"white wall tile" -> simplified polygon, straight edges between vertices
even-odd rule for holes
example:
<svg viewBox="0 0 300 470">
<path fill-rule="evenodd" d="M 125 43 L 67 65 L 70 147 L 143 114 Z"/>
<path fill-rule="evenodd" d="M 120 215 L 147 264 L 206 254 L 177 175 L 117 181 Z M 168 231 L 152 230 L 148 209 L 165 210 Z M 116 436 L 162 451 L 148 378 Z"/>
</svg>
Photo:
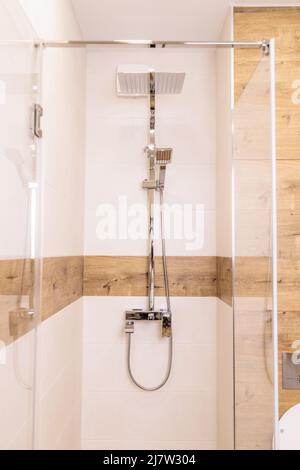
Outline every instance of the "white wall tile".
<svg viewBox="0 0 300 470">
<path fill-rule="evenodd" d="M 43 175 L 42 188 L 42 255 L 46 257 L 59 256 L 77 256 L 83 254 L 84 184 L 85 152 L 85 79 L 86 73 L 85 50 L 74 50 L 56 49 L 54 50 L 45 50 L 43 54 L 42 87 L 41 103 L 45 111 L 42 123 L 44 135 L 42 145 L 42 171 Z M 50 37 L 57 38 L 65 35 L 80 38 L 80 33 L 70 0 L 46 2 L 42 9 L 39 1 L 32 0 L 22 2 L 23 8 L 37 31 L 41 31 L 40 37 Z M 53 29 L 52 34 L 48 32 Z"/>
<path fill-rule="evenodd" d="M 165 230 L 167 256 L 215 256 L 216 250 L 216 211 L 200 211 L 199 216 L 193 209 L 192 214 L 191 229 L 187 226 L 187 233 L 182 239 L 178 239 L 171 233 L 171 238 L 167 237 L 167 233 Z M 162 251 L 160 239 L 156 244 L 157 256 L 161 256 Z"/>
<path fill-rule="evenodd" d="M 177 391 L 196 391 L 207 390 L 216 391 L 216 346 L 202 346 L 190 344 L 175 344 L 174 346 L 172 374 L 169 381 L 164 388 L 162 392 Z M 127 369 L 127 344 L 105 344 L 91 344 L 86 346 L 84 361 L 84 388 L 88 391 L 95 391 L 124 390 L 131 391 L 135 389 L 129 377 Z M 155 343 L 136 343 L 133 335 L 132 342 L 132 367 L 137 381 L 148 387 L 153 387 L 162 381 L 167 370 L 169 345 L 168 339 L 160 339 Z"/>
<path fill-rule="evenodd" d="M 145 158 L 144 149 L 148 143 L 149 124 L 146 118 L 108 117 L 98 116 L 98 107 L 91 108 L 87 116 L 87 140 L 86 144 L 88 165 L 108 163 L 113 165 L 117 164 L 132 165 L 141 168 L 144 172 L 145 162 Z"/>
<path fill-rule="evenodd" d="M 80 221 L 83 222 L 83 216 L 73 197 L 68 195 L 64 195 L 45 183 L 45 191 L 43 209 L 44 213 L 47 214 L 43 230 L 43 251 L 46 257 L 69 256 L 78 256 L 82 254 L 84 237 L 82 224 L 80 228 Z"/>
<path fill-rule="evenodd" d="M 25 12 L 38 37 L 45 38 L 54 37 L 58 39 L 68 39 L 69 37 L 80 38 L 81 36 L 78 24 L 75 17 L 70 0 L 47 0 L 42 4 L 37 0 L 18 0 Z"/>
<path fill-rule="evenodd" d="M 167 170 L 168 185 L 166 185 L 165 192 L 165 201 L 170 204 L 182 203 L 183 204 L 202 204 L 205 210 L 216 210 L 216 190 L 215 177 L 216 169 L 213 164 L 181 165 L 174 164 L 169 166 Z"/>
<path fill-rule="evenodd" d="M 211 164 L 216 162 L 216 150 L 214 140 L 214 124 L 211 120 L 212 125 L 207 127 L 207 133 L 199 132 L 199 123 L 200 119 L 195 119 L 195 115 L 191 114 L 186 114 L 171 118 L 158 117 L 157 122 L 157 145 L 160 147 L 173 147 L 173 163 L 185 165 L 194 164 Z"/>
<path fill-rule="evenodd" d="M 81 339 L 82 331 L 82 300 L 79 300 L 42 323 L 39 327 L 38 338 L 39 350 L 38 350 L 40 366 L 39 371 L 39 386 L 40 397 L 43 397 L 49 390 L 59 374 L 73 363 L 76 363 L 80 369 L 80 364 L 82 348 L 82 343 Z"/>
<path fill-rule="evenodd" d="M 32 449 L 32 419 L 29 419 L 24 425 L 16 436 L 8 447 L 7 451 L 8 450 L 27 451 Z"/>
<path fill-rule="evenodd" d="M 143 204 L 146 212 L 147 204 L 146 192 L 141 189 L 141 183 L 147 176 L 147 164 L 143 150 L 148 142 L 149 103 L 147 98 L 121 98 L 116 95 L 116 73 L 118 64 L 130 63 L 149 64 L 159 70 L 187 71 L 184 90 L 181 95 L 157 97 L 157 145 L 174 147 L 174 160 L 168 169 L 165 199 L 167 204 L 193 204 L 194 211 L 197 204 L 201 204 L 204 212 L 204 221 L 198 231 L 204 232 L 204 242 L 195 250 L 191 251 L 186 247 L 187 239 L 177 240 L 173 233 L 168 243 L 168 254 L 173 255 L 187 255 L 210 256 L 216 253 L 215 221 L 216 199 L 216 169 L 215 74 L 215 51 L 197 51 L 165 50 L 163 55 L 160 51 L 142 50 L 138 49 L 124 50 L 102 48 L 101 50 L 89 50 L 87 62 L 87 155 L 86 192 L 85 253 L 89 255 L 144 255 L 147 251 L 147 240 L 120 239 L 119 234 L 115 234 L 116 239 L 100 240 L 97 236 L 96 228 L 100 218 L 95 214 L 100 204 L 112 204 L 116 209 L 119 196 L 126 196 L 129 204 Z"/>
<path fill-rule="evenodd" d="M 210 441 L 215 447 L 216 416 L 216 300 L 212 298 L 172 298 L 174 317 L 174 359 L 172 373 L 169 381 L 161 391 L 150 394 L 140 391 L 133 385 L 128 376 L 127 365 L 127 338 L 124 332 L 125 309 L 145 307 L 147 298 L 121 297 L 103 298 L 85 297 L 84 302 L 84 344 L 83 389 L 83 447 L 88 446 L 87 439 L 97 440 L 96 448 L 105 448 L 106 443 L 99 444 L 99 440 L 126 441 L 136 439 L 134 446 L 145 446 L 151 438 L 147 435 L 149 426 L 155 426 L 152 422 L 152 413 L 155 406 L 161 423 L 168 418 L 176 430 L 170 440 L 176 445 L 175 441 Z M 135 333 L 132 338 L 132 365 L 136 378 L 146 386 L 153 386 L 162 381 L 166 371 L 169 341 L 161 337 L 160 324 L 150 323 L 136 323 Z M 125 405 L 132 406 L 136 396 L 142 401 L 137 403 L 136 413 L 132 418 L 134 427 L 139 427 L 136 436 L 124 428 L 121 434 L 114 421 L 106 427 L 106 416 L 99 407 L 109 407 L 111 415 L 110 420 L 114 420 L 115 409 Z M 208 424 L 203 414 L 197 428 L 193 428 L 193 419 L 186 401 L 189 395 L 197 413 L 199 402 L 209 412 Z M 176 406 L 176 400 L 181 401 L 180 427 L 173 420 L 173 412 L 170 407 L 163 411 L 163 396 Z M 161 298 L 157 301 L 157 308 L 164 308 L 165 299 Z M 181 431 L 191 427 L 191 432 L 184 437 Z M 96 423 L 95 417 L 101 415 L 103 419 L 102 423 Z M 145 419 L 143 426 L 137 415 L 143 415 Z M 211 429 L 211 434 L 206 434 L 206 425 Z M 113 401 L 110 405 L 107 401 L 110 394 Z M 119 419 L 123 421 L 128 418 L 120 414 Z M 151 394 L 152 398 L 148 407 L 148 398 Z"/>
<path fill-rule="evenodd" d="M 232 450 L 234 447 L 234 329 L 233 308 L 222 301 L 217 299 L 217 385 L 218 428 L 218 450 Z"/>
<path fill-rule="evenodd" d="M 106 161 L 112 164 L 122 163 L 128 165 L 141 166 L 145 172 L 145 157 L 144 150 L 149 140 L 149 122 L 148 115 L 141 117 L 120 117 L 116 116 L 104 117 L 100 114 L 97 107 L 91 105 L 87 118 L 87 159 L 89 163 L 102 163 Z M 216 157 L 215 148 L 212 141 L 214 135 L 209 132 L 202 134 L 199 130 L 199 122 L 192 117 L 184 115 L 177 118 L 157 118 L 156 138 L 158 147 L 170 147 L 174 148 L 173 157 L 173 163 L 186 165 L 193 164 L 208 164 L 215 163 Z"/>
<path fill-rule="evenodd" d="M 67 424 L 59 437 L 55 446 L 55 449 L 58 450 L 76 451 L 81 450 L 81 419 L 79 419 L 80 415 L 79 416 L 77 411 L 75 414 Z"/>
<path fill-rule="evenodd" d="M 141 208 L 147 215 L 147 195 L 140 185 L 147 175 L 142 165 L 113 164 L 108 163 L 88 166 L 86 177 L 85 255 L 118 255 L 139 256 L 147 254 L 147 232 L 146 228 L 147 220 L 145 215 L 145 229 L 136 241 L 130 234 L 130 225 L 133 220 L 133 214 L 128 212 L 131 208 L 140 212 Z M 167 249 L 169 255 L 186 256 L 214 256 L 216 252 L 216 206 L 215 165 L 172 165 L 168 168 L 167 179 L 168 183 L 166 187 L 164 198 L 166 206 L 166 221 L 171 209 L 171 230 L 167 237 Z M 103 205 L 109 205 L 112 210 L 115 223 L 112 233 L 104 240 L 100 237 L 98 226 L 106 212 L 97 212 L 101 207 L 107 211 Z M 183 217 L 185 204 L 190 206 L 192 215 L 191 226 L 193 239 L 189 239 L 190 230 Z M 126 210 L 125 215 L 127 219 L 128 229 L 123 237 L 120 233 L 121 221 L 120 217 L 123 204 Z M 174 222 L 178 220 L 173 212 L 173 204 L 175 209 L 179 206 L 180 230 L 177 234 L 174 230 Z M 160 254 L 160 242 L 157 241 L 157 253 Z M 156 228 L 157 237 L 159 235 L 159 223 Z M 196 208 L 199 214 L 196 219 Z"/>
<path fill-rule="evenodd" d="M 0 414 L 1 418 L 0 435 L 0 449 L 5 450 L 9 449 L 20 440 L 22 447 L 31 448 L 32 442 L 33 390 L 34 339 L 35 334 L 32 330 L 31 332 L 10 345 L 6 349 L 6 358 L 4 364 L 0 366 Z"/>
<path fill-rule="evenodd" d="M 79 440 L 80 428 L 82 377 L 82 300 L 80 299 L 41 324 L 38 333 L 38 359 L 37 426 L 37 449 L 57 449 L 65 446 L 66 449 L 80 446 Z M 72 419 L 73 426 L 69 425 Z"/>
<path fill-rule="evenodd" d="M 126 340 L 124 332 L 125 318 L 125 311 L 135 308 L 146 308 L 147 303 L 147 299 L 143 297 L 84 297 L 84 343 L 120 343 Z M 174 328 L 174 339 L 175 343 L 187 343 L 203 345 L 216 345 L 216 298 L 197 298 L 177 297 L 171 299 L 172 305 Z M 141 322 L 141 324 L 136 325 L 135 342 L 153 342 L 160 338 L 160 333 L 159 326 Z M 165 302 L 164 298 L 157 298 L 157 308 L 165 308 Z"/>
<path fill-rule="evenodd" d="M 38 403 L 38 448 L 41 450 L 56 450 L 57 440 L 63 430 L 74 414 L 80 407 L 79 395 L 80 385 L 76 372 L 73 367 L 68 367 L 59 375 L 49 391 Z"/>
<path fill-rule="evenodd" d="M 91 440 L 87 439 L 83 441 L 83 450 L 216 450 L 215 441 L 163 441 L 165 440 L 157 441 L 150 441 L 146 442 L 138 441 L 129 441 L 123 440 L 119 441 Z"/>
<path fill-rule="evenodd" d="M 108 392 L 90 392 L 85 395 L 85 405 L 83 413 L 83 439 L 124 440 L 148 441 L 153 439 L 154 434 L 158 440 L 164 440 L 166 435 L 170 441 L 187 440 L 195 441 L 203 440 L 214 441 L 216 437 L 216 416 L 215 395 L 209 391 L 197 392 L 175 392 L 163 393 L 159 392 L 148 394 L 144 392 Z"/>
<path fill-rule="evenodd" d="M 0 235 L 0 256 L 4 259 L 16 257 L 22 258 L 28 255 L 28 244 L 26 244 L 26 238 L 28 231 L 30 191 L 28 189 L 28 184 L 33 178 L 32 144 L 32 140 L 29 132 L 30 124 L 30 115 L 28 111 L 32 105 L 32 87 L 36 73 L 37 55 L 31 48 L 23 46 L 6 47 L 2 45 L 0 52 L 0 69 L 1 81 L 4 91 L 1 96 L 0 115 L 1 126 L 0 131 L 0 200 L 1 222 L 2 229 Z"/>
</svg>

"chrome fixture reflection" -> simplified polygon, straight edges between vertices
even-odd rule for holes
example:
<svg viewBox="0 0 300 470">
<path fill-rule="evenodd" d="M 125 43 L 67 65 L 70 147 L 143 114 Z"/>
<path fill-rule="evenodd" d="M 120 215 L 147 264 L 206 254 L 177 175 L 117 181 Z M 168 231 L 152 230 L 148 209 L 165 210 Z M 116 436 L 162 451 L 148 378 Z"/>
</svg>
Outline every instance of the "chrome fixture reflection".
<svg viewBox="0 0 300 470">
<path fill-rule="evenodd" d="M 167 382 L 171 374 L 173 351 L 172 328 L 172 315 L 169 286 L 164 224 L 164 191 L 167 165 L 171 163 L 173 151 L 171 148 L 156 148 L 156 94 L 177 94 L 182 92 L 185 77 L 185 73 L 158 73 L 144 66 L 137 66 L 137 71 L 131 71 L 136 66 L 121 66 L 118 72 L 117 88 L 119 96 L 141 96 L 150 95 L 150 122 L 149 143 L 145 150 L 148 161 L 148 179 L 143 181 L 142 186 L 147 191 L 148 199 L 148 223 L 149 227 L 148 268 L 148 310 L 139 309 L 131 310 L 126 312 L 125 332 L 128 336 L 128 355 L 127 359 L 130 378 L 136 386 L 145 391 L 155 391 L 161 389 Z M 160 384 L 152 388 L 141 385 L 135 378 L 131 363 L 131 343 L 136 321 L 160 321 L 162 325 L 162 336 L 169 339 L 169 357 L 166 375 Z M 155 207 L 156 193 L 159 193 L 160 207 L 160 218 L 162 253 L 164 283 L 167 309 L 157 309 L 155 305 L 155 238 L 154 234 L 155 222 Z"/>
</svg>

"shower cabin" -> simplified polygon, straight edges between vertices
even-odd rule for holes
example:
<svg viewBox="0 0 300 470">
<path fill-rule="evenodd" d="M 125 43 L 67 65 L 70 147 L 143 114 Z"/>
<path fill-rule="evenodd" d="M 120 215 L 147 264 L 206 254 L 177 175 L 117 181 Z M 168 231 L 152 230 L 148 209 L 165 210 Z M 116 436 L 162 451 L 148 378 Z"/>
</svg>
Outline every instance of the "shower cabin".
<svg viewBox="0 0 300 470">
<path fill-rule="evenodd" d="M 0 45 L 0 179 L 2 226 L 0 237 L 0 398 L 1 416 L 0 449 L 28 449 L 267 449 L 278 448 L 278 412 L 275 164 L 274 41 L 237 42 L 89 41 L 52 42 L 42 41 L 2 41 Z M 59 249 L 55 248 L 64 236 L 69 241 Z"/>
</svg>

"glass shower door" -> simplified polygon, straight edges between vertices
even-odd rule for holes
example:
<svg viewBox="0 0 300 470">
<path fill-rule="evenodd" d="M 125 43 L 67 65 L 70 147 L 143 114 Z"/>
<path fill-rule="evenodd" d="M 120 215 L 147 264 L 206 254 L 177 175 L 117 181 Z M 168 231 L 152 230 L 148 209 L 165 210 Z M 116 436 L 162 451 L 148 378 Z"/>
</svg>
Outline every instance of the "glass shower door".
<svg viewBox="0 0 300 470">
<path fill-rule="evenodd" d="M 39 97 L 39 48 L 30 43 L 0 42 L 0 218 L 1 222 L 0 239 L 0 415 L 1 419 L 0 434 L 0 449 L 29 449 L 33 448 L 34 422 L 35 335 L 37 319 L 37 299 L 36 280 L 38 276 L 37 230 L 38 202 L 38 140 L 34 133 L 34 111 Z"/>
<path fill-rule="evenodd" d="M 271 50 L 271 55 L 256 58 L 258 51 L 249 51 L 249 61 L 245 60 L 245 52 L 238 51 L 235 59 L 240 67 L 236 67 L 236 99 L 233 119 L 234 123 L 233 148 L 233 238 L 234 258 L 233 281 L 235 363 L 235 445 L 237 450 L 250 449 L 270 450 L 273 446 L 273 439 L 276 432 L 277 404 L 277 324 L 276 281 L 276 237 L 275 158 L 274 125 L 273 55 Z M 249 77 L 246 84 L 245 76 Z"/>
</svg>

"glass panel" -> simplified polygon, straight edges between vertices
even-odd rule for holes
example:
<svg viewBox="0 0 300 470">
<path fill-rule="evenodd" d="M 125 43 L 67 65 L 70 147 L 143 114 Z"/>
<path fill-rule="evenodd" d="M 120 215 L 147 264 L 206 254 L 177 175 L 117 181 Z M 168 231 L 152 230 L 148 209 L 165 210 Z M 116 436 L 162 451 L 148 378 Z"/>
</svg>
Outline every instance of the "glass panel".
<svg viewBox="0 0 300 470">
<path fill-rule="evenodd" d="M 232 85 L 231 81 L 232 55 L 232 50 L 219 48 L 216 55 L 217 67 L 217 174 L 217 228 L 216 232 L 217 246 L 217 356 L 217 384 L 218 446 L 218 450 L 234 450 L 234 382 L 233 373 L 234 369 L 233 358 L 233 315 L 232 292 L 232 111 Z"/>
<path fill-rule="evenodd" d="M 235 353 L 235 428 L 237 449 L 272 449 L 273 442 L 274 410 L 273 317 L 272 284 L 272 211 L 273 207 L 272 188 L 272 116 L 270 88 L 270 57 L 264 56 L 257 65 L 235 106 L 234 117 L 234 147 L 233 164 L 234 182 L 233 186 L 234 196 L 234 271 L 233 280 L 235 329 L 234 333 Z"/>
<path fill-rule="evenodd" d="M 0 435 L 0 449 L 32 449 L 33 433 L 33 395 L 35 352 L 35 317 L 32 313 L 34 309 L 34 277 L 36 261 L 37 183 L 37 145 L 31 131 L 33 105 L 38 100 L 39 70 L 39 49 L 31 45 L 0 43 L 0 214 L 1 220 L 0 243 L 0 414 L 1 418 Z"/>
</svg>

